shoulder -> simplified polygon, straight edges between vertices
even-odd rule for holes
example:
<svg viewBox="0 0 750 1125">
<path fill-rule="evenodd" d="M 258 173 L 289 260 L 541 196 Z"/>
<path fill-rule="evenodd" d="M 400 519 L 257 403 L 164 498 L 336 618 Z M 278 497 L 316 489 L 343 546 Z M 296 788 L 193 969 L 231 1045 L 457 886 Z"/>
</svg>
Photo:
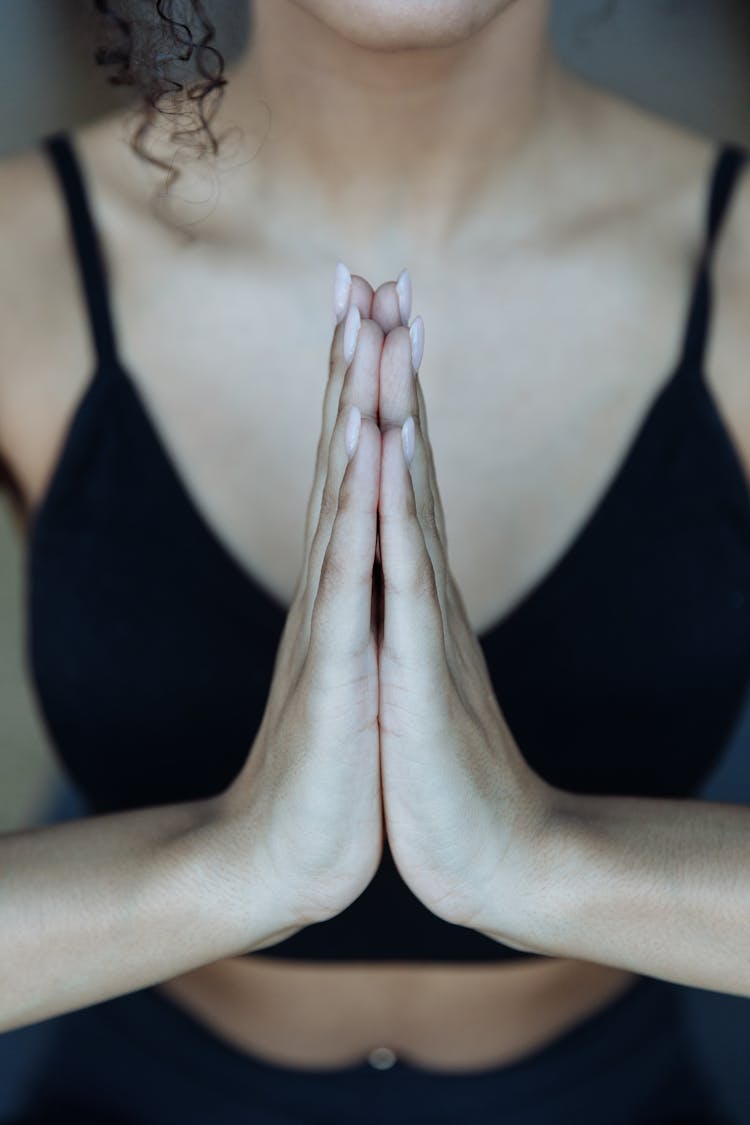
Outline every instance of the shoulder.
<svg viewBox="0 0 750 1125">
<path fill-rule="evenodd" d="M 607 92 L 596 90 L 581 82 L 581 98 L 586 107 L 589 142 L 596 150 L 595 163 L 603 180 L 593 188 L 602 197 L 620 200 L 613 219 L 620 232 L 631 220 L 660 256 L 673 258 L 688 284 L 706 233 L 706 214 L 712 175 L 722 142 Z M 718 386 L 741 379 L 747 390 L 746 428 L 750 444 L 750 301 L 750 146 L 736 145 L 746 155 L 727 206 L 715 248 L 712 269 L 715 296 L 706 364 Z M 632 242 L 640 254 L 638 239 Z"/>
<path fill-rule="evenodd" d="M 0 371 L 3 385 L 10 378 L 14 363 L 25 342 L 47 329 L 49 315 L 54 313 L 54 297 L 59 287 L 62 252 L 65 236 L 64 217 L 48 161 L 38 143 L 0 161 Z"/>
<path fill-rule="evenodd" d="M 689 207 L 698 221 L 682 229 L 682 242 L 690 251 L 703 240 L 705 214 L 712 175 L 723 141 L 666 118 L 653 111 L 601 90 L 592 93 L 583 83 L 585 91 L 581 96 L 588 101 L 592 137 L 597 148 L 605 151 L 607 159 L 602 162 L 612 183 L 621 182 L 621 198 L 628 199 L 628 185 L 642 184 L 643 199 L 652 202 L 654 215 L 674 215 L 681 223 L 680 208 Z M 750 142 L 747 146 L 737 143 L 736 147 L 746 156 L 725 214 L 714 263 L 729 287 L 745 286 L 750 276 Z M 666 233 L 669 238 L 681 228 L 667 223 Z"/>
<path fill-rule="evenodd" d="M 65 198 L 42 137 L 0 160 L 0 459 L 23 488 L 34 474 L 31 469 L 54 440 L 54 420 L 64 415 L 91 366 L 93 350 Z M 116 173 L 111 173 L 108 143 L 117 154 L 126 147 L 118 138 L 120 123 L 114 115 L 68 133 L 85 165 L 85 173 L 96 173 L 96 217 L 120 227 L 122 206 L 114 191 L 110 195 L 109 180 L 116 182 Z"/>
<path fill-rule="evenodd" d="M 571 101 L 576 143 L 583 156 L 578 165 L 583 165 L 591 199 L 601 201 L 600 214 L 605 222 L 615 225 L 631 223 L 652 239 L 658 252 L 673 251 L 690 255 L 700 245 L 708 188 L 718 146 L 715 139 L 646 107 L 598 87 L 577 76 L 567 76 L 572 92 Z"/>
<path fill-rule="evenodd" d="M 657 271 L 666 264 L 665 278 L 680 278 L 686 298 L 692 283 L 694 269 L 705 238 L 707 210 L 712 177 L 722 142 L 610 93 L 593 88 L 582 80 L 578 90 L 582 109 L 577 118 L 587 126 L 578 130 L 592 156 L 585 162 L 591 199 L 617 202 L 601 206 L 602 225 L 610 229 L 623 251 L 623 262 L 634 257 L 636 272 L 645 257 Z M 737 145 L 746 156 L 725 211 L 712 260 L 713 301 L 706 349 L 704 374 L 722 419 L 750 478 L 750 145 Z"/>
<path fill-rule="evenodd" d="M 744 157 L 724 209 L 710 267 L 713 296 L 704 363 L 704 375 L 720 414 L 750 481 L 750 152 L 747 145 L 736 144 Z M 646 128 L 656 162 L 685 168 L 685 174 L 677 182 L 686 184 L 686 193 L 676 189 L 675 200 L 690 198 L 690 179 L 695 182 L 695 244 L 684 238 L 675 244 L 678 253 L 685 252 L 690 278 L 696 258 L 706 236 L 707 210 L 712 177 L 720 151 L 726 142 L 715 137 L 705 137 L 682 127 L 656 123 Z M 689 171 L 694 163 L 697 171 Z"/>
<path fill-rule="evenodd" d="M 0 381 L 11 377 L 16 361 L 28 355 L 30 344 L 43 337 L 53 338 L 59 323 L 70 313 L 70 291 L 76 268 L 67 211 L 60 184 L 49 156 L 40 138 L 0 161 L 0 376 Z M 76 130 L 69 130 L 68 135 L 85 164 L 84 174 L 96 166 L 97 194 L 96 209 L 114 210 L 117 201 L 109 198 L 110 187 L 104 174 L 109 167 L 107 145 L 114 149 L 113 138 L 118 122 L 113 114 L 107 118 Z"/>
<path fill-rule="evenodd" d="M 706 215 L 712 178 L 718 156 L 725 142 L 663 119 L 659 115 L 621 103 L 622 133 L 628 142 L 623 146 L 634 165 L 646 171 L 656 188 L 654 214 L 663 217 L 665 235 L 676 251 L 693 261 L 706 235 Z M 736 346 L 744 341 L 745 360 L 750 346 L 750 319 L 747 315 L 750 304 L 750 145 L 734 144 L 744 157 L 725 208 L 714 251 L 711 271 L 715 293 L 712 327 L 712 346 L 721 337 L 727 345 L 731 337 Z M 691 214 L 695 217 L 684 225 L 682 216 Z M 669 213 L 679 221 L 675 224 L 669 218 Z"/>
<path fill-rule="evenodd" d="M 13 436 L 19 425 L 23 397 L 35 393 L 34 367 L 40 365 L 43 353 L 56 334 L 63 312 L 61 294 L 70 289 L 70 275 L 65 252 L 66 238 L 65 219 L 49 165 L 40 144 L 35 143 L 0 160 L 0 459 L 7 467 L 14 466 Z M 8 468 L 12 481 L 15 469 Z"/>
</svg>

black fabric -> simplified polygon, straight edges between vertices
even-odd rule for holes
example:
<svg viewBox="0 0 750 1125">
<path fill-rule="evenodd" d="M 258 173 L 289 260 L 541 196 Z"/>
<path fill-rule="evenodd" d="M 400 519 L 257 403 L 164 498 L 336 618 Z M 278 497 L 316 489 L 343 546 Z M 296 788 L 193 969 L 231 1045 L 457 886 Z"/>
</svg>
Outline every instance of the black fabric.
<svg viewBox="0 0 750 1125">
<path fill-rule="evenodd" d="M 221 793 L 241 769 L 263 713 L 286 608 L 260 586 L 212 532 L 180 478 L 133 380 L 119 360 L 109 304 L 107 278 L 74 149 L 65 133 L 44 138 L 69 209 L 72 252 L 76 252 L 98 352 L 97 367 L 73 417 L 56 470 L 29 533 L 27 563 L 29 667 L 45 723 L 62 762 L 95 813 L 193 799 Z M 708 194 L 705 247 L 696 264 L 681 354 L 674 371 L 655 395 L 599 503 L 550 570 L 508 614 L 480 637 L 498 699 L 522 752 L 537 773 L 560 788 L 589 793 L 677 797 L 693 795 L 722 756 L 750 678 L 750 496 L 741 464 L 707 387 L 703 366 L 710 314 L 710 255 L 745 155 L 725 145 L 719 149 Z M 387 848 L 380 869 L 359 899 L 341 914 L 262 951 L 263 956 L 326 960 L 496 961 L 528 957 L 474 931 L 445 923 L 423 907 L 403 883 Z"/>
<path fill-rule="evenodd" d="M 13 1125 L 56 1125 L 91 1122 L 101 1125 L 206 1125 L 236 1125 L 239 1121 L 262 1125 L 308 1125 L 312 1122 L 351 1125 L 543 1125 L 735 1125 L 700 1063 L 686 1034 L 680 989 L 669 983 L 642 976 L 626 992 L 515 1063 L 461 1073 L 429 1070 L 400 1057 L 389 1069 L 377 1070 L 366 1061 L 329 1069 L 297 1069 L 233 1048 L 156 989 L 141 990 L 58 1018 L 48 1051 L 34 1075 L 34 1090 Z"/>
</svg>

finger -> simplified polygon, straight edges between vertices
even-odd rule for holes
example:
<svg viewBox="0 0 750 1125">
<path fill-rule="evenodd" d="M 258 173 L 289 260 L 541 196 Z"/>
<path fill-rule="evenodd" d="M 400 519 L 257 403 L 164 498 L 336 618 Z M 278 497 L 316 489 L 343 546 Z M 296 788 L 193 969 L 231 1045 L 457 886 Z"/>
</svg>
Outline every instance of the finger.
<svg viewBox="0 0 750 1125">
<path fill-rule="evenodd" d="M 435 520 L 447 559 L 448 553 L 448 540 L 443 506 L 438 484 L 434 461 L 434 456 L 429 434 L 428 419 L 424 395 L 418 373 L 415 377 L 416 388 L 419 407 L 418 416 L 420 429 L 426 445 L 430 484 L 432 489 L 435 515 Z"/>
<path fill-rule="evenodd" d="M 417 381 L 414 375 L 412 337 L 406 327 L 400 326 L 390 332 L 384 343 L 380 364 L 380 388 L 379 411 L 381 429 L 395 427 L 399 429 L 410 416 L 419 428 L 419 403 Z M 416 455 L 410 468 L 418 517 L 435 572 L 441 608 L 447 613 L 446 595 L 447 568 L 441 557 L 447 554 L 441 544 L 431 478 L 429 458 L 424 443 L 420 442 L 416 448 Z"/>
<path fill-rule="evenodd" d="M 312 487 L 307 506 L 303 545 L 303 563 L 298 588 L 303 588 L 307 581 L 307 565 L 312 538 L 318 522 L 322 492 L 326 473 L 331 436 L 338 412 L 341 392 L 347 367 L 344 354 L 344 341 L 346 316 L 351 306 L 356 307 L 362 318 L 369 317 L 373 298 L 373 289 L 365 279 L 357 275 L 351 276 L 343 266 L 344 274 L 337 265 L 334 284 L 334 315 L 341 317 L 334 330 L 329 359 L 329 373 L 323 401 L 321 430 L 318 441 Z M 347 274 L 351 279 L 351 284 L 346 284 Z"/>
<path fill-rule="evenodd" d="M 482 650 L 470 624 L 460 592 L 451 575 L 447 555 L 436 524 L 434 506 L 419 521 L 423 534 L 426 548 L 432 564 L 441 612 L 446 664 L 452 675 L 452 681 L 467 711 L 471 713 L 479 726 L 483 726 L 483 701 L 493 691 Z M 412 471 L 421 463 L 428 475 L 429 451 L 421 428 L 417 423 L 413 431 L 413 456 L 410 467 Z M 434 493 L 429 489 L 430 497 Z"/>
<path fill-rule="evenodd" d="M 427 413 L 424 395 L 418 375 L 415 378 L 419 406 L 418 425 L 415 430 L 415 450 L 414 459 L 419 470 L 421 462 L 426 462 L 432 500 L 432 510 L 424 524 L 426 538 L 436 572 L 440 573 L 445 595 L 442 605 L 447 614 L 443 619 L 451 624 L 446 635 L 457 634 L 459 642 L 465 642 L 472 649 L 479 645 L 470 622 L 463 597 L 451 571 L 444 511 L 436 474 L 433 450 L 429 438 Z"/>
<path fill-rule="evenodd" d="M 404 457 L 400 427 L 391 427 L 382 436 L 380 495 L 378 506 L 384 605 L 382 646 L 385 655 L 425 682 L 434 685 L 436 677 L 442 681 L 447 666 L 443 622 L 434 569 L 417 514 L 417 504 L 411 476 Z"/>
<path fill-rule="evenodd" d="M 401 368 L 396 371 L 386 371 L 387 378 L 383 379 L 381 362 L 381 391 L 383 407 L 382 421 L 384 425 L 402 423 L 405 415 L 414 410 L 419 420 L 428 451 L 429 477 L 433 492 L 437 524 L 446 553 L 447 545 L 444 511 L 437 483 L 433 453 L 430 441 L 426 406 L 419 373 L 424 346 L 424 325 L 421 317 L 416 317 L 410 332 L 410 337 L 416 401 L 409 395 L 399 395 L 400 382 L 408 382 L 405 372 L 405 354 L 403 350 L 400 358 Z M 398 323 L 399 298 L 397 294 L 397 283 L 389 282 L 377 288 L 373 300 L 373 316 L 388 334 Z M 408 297 L 403 309 L 411 310 L 411 282 L 405 269 L 400 276 L 408 278 Z"/>
<path fill-rule="evenodd" d="M 410 276 L 407 270 L 402 270 L 396 281 L 390 281 L 380 285 L 374 294 L 371 317 L 378 323 L 386 334 L 399 325 L 408 326 L 412 303 L 412 285 Z"/>
<path fill-rule="evenodd" d="M 322 562 L 311 616 L 308 665 L 317 685 L 322 688 L 340 683 L 343 676 L 351 675 L 353 661 L 363 656 L 371 642 L 372 586 L 378 502 L 381 438 L 376 422 L 370 418 L 361 417 L 357 446 L 343 473 L 337 500 L 337 507 Z M 352 407 L 342 413 L 343 424 L 336 423 L 333 445 L 345 440 L 347 429 L 357 417 L 357 407 Z"/>
<path fill-rule="evenodd" d="M 380 326 L 386 334 L 399 325 L 408 326 L 412 305 L 412 284 L 408 269 L 403 269 L 396 280 L 387 282 L 378 287 L 374 294 L 371 316 Z M 376 562 L 380 564 L 379 536 L 376 545 Z"/>
<path fill-rule="evenodd" d="M 425 491 L 424 512 L 417 512 L 428 552 L 433 566 L 443 619 L 447 655 L 450 662 L 456 657 L 463 661 L 466 667 L 473 667 L 477 642 L 467 616 L 462 596 L 452 576 L 445 544 L 439 532 L 436 509 L 434 501 L 435 491 L 429 484 Z M 416 476 L 430 479 L 430 451 L 418 421 L 413 428 L 413 456 L 410 468 L 413 482 Z"/>
<path fill-rule="evenodd" d="M 389 281 L 380 285 L 373 295 L 371 318 L 379 325 L 385 334 L 398 325 L 408 323 L 412 301 L 411 290 L 411 280 L 407 271 L 403 270 L 396 281 Z M 376 563 L 380 564 L 379 536 L 376 542 Z"/>
<path fill-rule="evenodd" d="M 451 623 L 452 631 L 456 631 L 468 641 L 469 636 L 476 640 L 474 632 L 470 624 L 463 597 L 452 575 L 449 559 L 447 531 L 443 505 L 437 478 L 434 455 L 429 434 L 429 425 L 424 393 L 418 371 L 414 374 L 418 403 L 418 425 L 417 437 L 421 437 L 424 443 L 433 503 L 433 515 L 442 554 L 442 563 L 445 569 L 445 586 L 448 609 L 448 619 Z M 424 337 L 424 330 L 422 325 L 419 334 L 420 338 L 417 348 L 419 358 L 423 349 Z M 439 554 L 437 548 L 433 547 L 432 556 Z M 461 626 L 456 627 L 456 618 L 460 618 Z M 420 453 L 414 454 L 419 461 Z"/>
<path fill-rule="evenodd" d="M 309 550 L 305 599 L 305 611 L 301 633 L 303 639 L 307 637 L 323 559 L 329 542 L 332 526 L 338 507 L 341 484 L 348 462 L 344 438 L 344 429 L 349 406 L 356 405 L 362 417 L 377 426 L 378 366 L 383 340 L 382 330 L 370 319 L 361 321 L 353 359 L 346 372 L 338 405 L 338 414 L 329 446 L 325 479 L 322 483 L 318 522 Z"/>
<path fill-rule="evenodd" d="M 416 316 L 409 332 L 409 338 L 412 345 L 412 366 L 415 372 L 414 381 L 415 398 L 407 396 L 406 402 L 399 406 L 397 390 L 392 379 L 386 381 L 385 394 L 382 399 L 387 424 L 395 424 L 401 412 L 416 413 L 426 442 L 435 510 L 435 519 L 446 556 L 448 556 L 448 537 L 445 530 L 445 515 L 435 472 L 434 459 L 427 424 L 427 412 L 419 372 L 424 352 L 424 323 L 421 316 Z M 380 286 L 373 298 L 372 309 L 374 316 L 379 305 L 386 305 L 390 312 L 390 319 L 381 313 L 381 324 L 395 322 L 395 307 L 398 302 L 396 282 L 388 282 L 387 286 Z M 408 292 L 403 309 L 407 317 L 412 307 L 412 281 L 404 269 L 398 279 L 406 279 L 408 283 Z"/>
<path fill-rule="evenodd" d="M 391 427 L 400 427 L 409 415 L 416 415 L 418 411 L 418 401 L 412 363 L 412 345 L 409 330 L 404 326 L 398 325 L 389 331 L 385 338 L 380 363 L 379 402 L 379 416 L 381 427 L 384 431 Z"/>
<path fill-rule="evenodd" d="M 481 726 L 482 701 L 493 694 L 493 688 L 482 649 L 471 623 L 461 591 L 452 574 L 448 556 L 445 523 L 435 473 L 431 445 L 421 425 L 415 427 L 415 444 L 414 463 L 423 460 L 427 464 L 433 500 L 433 518 L 424 522 L 425 537 L 436 574 L 440 575 L 437 586 L 445 592 L 441 602 L 448 660 L 455 673 L 454 680 L 466 706 L 470 708 Z M 418 387 L 422 417 L 426 420 L 422 390 Z"/>
</svg>

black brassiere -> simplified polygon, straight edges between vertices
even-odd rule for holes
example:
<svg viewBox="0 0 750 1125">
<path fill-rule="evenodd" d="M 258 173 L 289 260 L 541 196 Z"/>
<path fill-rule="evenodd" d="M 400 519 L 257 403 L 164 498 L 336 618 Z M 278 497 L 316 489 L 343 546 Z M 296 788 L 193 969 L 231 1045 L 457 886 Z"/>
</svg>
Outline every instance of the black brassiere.
<svg viewBox="0 0 750 1125">
<path fill-rule="evenodd" d="M 93 813 L 209 797 L 222 791 L 240 771 L 262 716 L 286 610 L 222 544 L 196 506 L 174 466 L 135 384 L 119 359 L 109 299 L 108 277 L 75 151 L 65 133 L 43 138 L 68 208 L 72 251 L 76 253 L 98 356 L 93 378 L 75 409 L 55 471 L 31 525 L 27 548 L 27 661 L 44 722 L 59 759 Z M 599 501 L 551 568 L 515 606 L 480 638 L 497 696 L 519 747 L 535 771 L 556 787 L 587 793 L 677 797 L 694 795 L 723 753 L 750 679 L 750 494 L 741 463 L 705 381 L 704 360 L 711 307 L 710 257 L 745 154 L 729 144 L 718 149 L 708 197 L 706 238 L 695 271 L 682 349 L 674 370 L 653 397 Z M 496 961 L 527 956 L 466 928 L 448 924 L 423 907 L 403 883 L 386 846 L 381 866 L 361 897 L 341 914 L 262 951 L 263 956 L 324 960 Z"/>
</svg>

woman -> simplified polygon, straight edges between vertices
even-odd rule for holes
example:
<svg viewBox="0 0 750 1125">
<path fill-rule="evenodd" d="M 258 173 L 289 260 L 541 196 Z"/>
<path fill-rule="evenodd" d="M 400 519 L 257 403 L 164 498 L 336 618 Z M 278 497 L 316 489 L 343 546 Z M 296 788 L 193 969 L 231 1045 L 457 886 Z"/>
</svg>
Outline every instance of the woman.
<svg viewBox="0 0 750 1125">
<path fill-rule="evenodd" d="M 338 1121 L 613 1123 L 726 1121 L 685 1040 L 674 983 L 745 994 L 747 809 L 690 799 L 724 748 L 750 674 L 750 415 L 746 367 L 750 195 L 739 154 L 605 94 L 567 73 L 550 51 L 546 0 L 362 0 L 255 0 L 251 45 L 230 71 L 211 129 L 241 127 L 229 166 L 184 160 L 165 221 L 152 199 L 175 150 L 152 137 L 156 172 L 130 154 L 120 112 L 4 162 L 4 268 L 14 299 L 4 306 L 1 444 L 28 539 L 29 663 L 50 735 L 93 815 L 10 838 L 2 860 L 11 880 L 3 962 L 12 966 L 0 1013 L 6 1029 L 59 1016 L 53 1045 L 36 1075 L 24 1120 L 213 1123 Z M 329 369 L 319 433 L 328 274 L 337 261 Z M 206 208 L 205 167 L 216 167 L 218 188 Z M 418 283 L 421 318 L 412 318 L 411 278 Z"/>
</svg>

